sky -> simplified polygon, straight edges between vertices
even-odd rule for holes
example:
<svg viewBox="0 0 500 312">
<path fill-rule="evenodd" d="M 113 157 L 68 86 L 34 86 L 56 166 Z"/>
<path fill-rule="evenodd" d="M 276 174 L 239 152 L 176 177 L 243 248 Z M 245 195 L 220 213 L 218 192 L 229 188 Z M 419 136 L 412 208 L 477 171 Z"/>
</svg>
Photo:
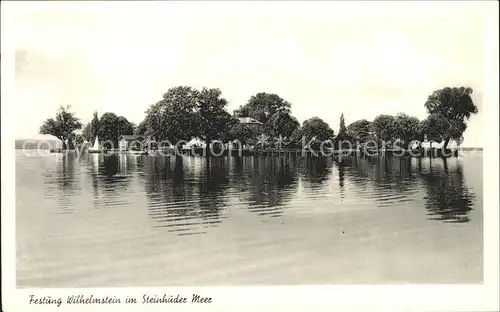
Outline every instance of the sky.
<svg viewBox="0 0 500 312">
<path fill-rule="evenodd" d="M 485 62 L 483 55 L 484 36 L 482 6 L 472 3 L 393 2 L 385 3 L 324 1 L 316 2 L 135 2 L 113 3 L 59 2 L 18 5 L 13 21 L 15 56 L 15 138 L 41 138 L 37 131 L 45 119 L 54 116 L 59 105 L 69 105 L 84 124 L 90 121 L 94 112 L 114 112 L 137 124 L 143 119 L 145 110 L 160 99 L 169 88 L 181 85 L 218 88 L 229 102 L 229 112 L 245 104 L 252 95 L 261 92 L 275 93 L 292 104 L 292 113 L 300 122 L 315 116 L 322 118 L 337 132 L 341 113 L 345 115 L 346 124 L 362 119 L 372 120 L 377 114 L 395 114 L 402 112 L 423 119 L 426 115 L 424 104 L 428 95 L 434 90 L 449 86 L 470 86 L 474 89 L 473 100 L 479 108 L 479 114 L 470 119 L 463 146 L 483 146 L 482 119 L 483 70 Z"/>
</svg>

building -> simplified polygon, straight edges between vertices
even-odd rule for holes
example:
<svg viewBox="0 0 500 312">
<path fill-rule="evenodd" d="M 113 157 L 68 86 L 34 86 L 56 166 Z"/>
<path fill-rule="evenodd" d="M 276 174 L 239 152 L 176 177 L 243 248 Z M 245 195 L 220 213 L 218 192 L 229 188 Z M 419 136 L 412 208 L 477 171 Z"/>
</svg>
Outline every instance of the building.
<svg viewBox="0 0 500 312">
<path fill-rule="evenodd" d="M 136 150 L 141 150 L 145 148 L 141 145 L 143 145 L 144 137 L 139 135 L 121 135 L 118 140 L 119 146 L 119 150 L 121 151 Z"/>
<path fill-rule="evenodd" d="M 241 125 L 248 127 L 257 133 L 263 133 L 264 131 L 264 124 L 255 119 L 251 117 L 239 117 L 238 119 Z"/>
</svg>

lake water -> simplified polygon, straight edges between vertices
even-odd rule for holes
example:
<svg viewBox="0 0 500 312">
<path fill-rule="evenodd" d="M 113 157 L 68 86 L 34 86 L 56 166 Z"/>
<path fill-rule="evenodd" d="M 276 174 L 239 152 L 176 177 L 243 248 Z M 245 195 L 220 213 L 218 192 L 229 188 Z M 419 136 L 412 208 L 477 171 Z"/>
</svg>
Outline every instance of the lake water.
<svg viewBox="0 0 500 312">
<path fill-rule="evenodd" d="M 203 158 L 88 154 L 80 156 L 72 154 L 29 155 L 16 151 L 16 205 L 17 287 L 72 287 L 232 285 L 403 283 L 477 283 L 483 280 L 483 230 L 482 153 L 476 152 L 445 160 L 389 157 L 371 158 L 348 157 L 319 159 L 265 157 L 213 158 L 208 162 Z"/>
</svg>

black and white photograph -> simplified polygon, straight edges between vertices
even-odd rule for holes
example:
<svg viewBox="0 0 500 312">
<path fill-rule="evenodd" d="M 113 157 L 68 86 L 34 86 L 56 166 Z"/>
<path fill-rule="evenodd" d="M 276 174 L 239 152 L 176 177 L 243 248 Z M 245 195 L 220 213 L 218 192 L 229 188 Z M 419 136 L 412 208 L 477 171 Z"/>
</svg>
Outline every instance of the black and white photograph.
<svg viewBox="0 0 500 312">
<path fill-rule="evenodd" d="M 87 289 L 104 288 L 262 287 L 271 291 L 272 286 L 425 285 L 487 285 L 498 271 L 498 248 L 486 258 L 487 242 L 498 239 L 498 100 L 498 38 L 498 2 L 495 18 L 497 37 L 488 37 L 487 11 L 495 9 L 495 3 L 476 2 L 206 1 L 110 2 L 88 1 L 8 3 L 9 24 L 2 23 L 2 188 L 9 187 L 13 205 L 2 205 L 2 220 L 9 209 L 12 268 L 12 291 L 28 291 L 20 300 L 29 311 L 83 304 L 87 312 L 95 308 L 122 309 L 115 304 L 131 304 L 142 309 L 174 302 L 216 305 L 208 290 L 202 293 L 135 293 L 124 297 L 92 294 Z M 4 100 L 4 29 L 10 33 L 8 47 L 12 58 L 9 100 Z M 71 295 L 58 295 L 58 289 L 74 289 Z M 499 309 L 485 303 L 479 310 Z M 7 235 L 2 231 L 2 255 Z M 495 223 L 486 231 L 488 219 Z"/>
</svg>

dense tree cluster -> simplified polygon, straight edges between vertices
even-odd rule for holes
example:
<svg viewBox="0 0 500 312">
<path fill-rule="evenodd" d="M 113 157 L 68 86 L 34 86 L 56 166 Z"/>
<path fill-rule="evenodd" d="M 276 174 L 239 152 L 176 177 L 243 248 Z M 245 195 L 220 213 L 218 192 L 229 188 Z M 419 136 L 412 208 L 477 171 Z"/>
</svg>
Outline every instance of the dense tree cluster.
<svg viewBox="0 0 500 312">
<path fill-rule="evenodd" d="M 251 117 L 260 122 L 264 125 L 264 132 L 267 137 L 280 138 L 285 141 L 290 140 L 294 131 L 300 127 L 300 123 L 291 113 L 291 104 L 277 95 L 263 92 L 250 97 L 249 101 L 234 112 L 235 116 L 240 117 Z"/>
<path fill-rule="evenodd" d="M 430 95 L 425 103 L 428 115 L 425 119 L 421 121 L 417 118 L 401 113 L 395 116 L 387 115 L 383 114 L 378 116 L 371 122 L 364 119 L 353 122 L 348 126 L 344 140 L 363 144 L 369 141 L 376 141 L 379 145 L 384 143 L 386 147 L 397 146 L 404 148 L 411 148 L 412 144 L 416 142 L 420 145 L 425 141 L 439 143 L 443 143 L 443 149 L 447 148 L 450 140 L 454 140 L 460 143 L 463 138 L 463 134 L 467 127 L 466 122 L 472 115 L 477 113 L 478 109 L 470 96 L 473 92 L 471 88 L 461 87 L 451 88 L 447 87 L 442 89 L 436 90 Z"/>
<path fill-rule="evenodd" d="M 94 112 L 93 118 L 91 122 L 87 123 L 82 132 L 82 137 L 89 142 L 93 142 L 98 135 L 100 142 L 105 142 L 111 146 L 107 146 L 108 149 L 112 147 L 117 148 L 120 135 L 129 135 L 134 133 L 136 127 L 133 123 L 128 121 L 125 117 L 117 115 L 111 112 L 106 112 L 99 118 L 97 112 Z"/>
<path fill-rule="evenodd" d="M 117 147 L 119 135 L 138 134 L 159 140 L 168 140 L 174 144 L 180 141 L 190 141 L 194 136 L 211 143 L 214 140 L 230 141 L 237 140 L 246 145 L 260 145 L 266 147 L 296 147 L 311 143 L 317 143 L 331 140 L 336 148 L 341 148 L 341 142 L 352 142 L 354 146 L 371 141 L 388 147 L 395 146 L 409 148 L 415 142 L 421 143 L 424 141 L 443 142 L 446 149 L 450 140 L 460 141 L 467 126 L 466 121 L 479 111 L 471 99 L 472 89 L 464 87 L 446 88 L 434 91 L 424 104 L 428 114 L 427 118 L 421 121 L 417 118 L 400 112 L 395 116 L 383 114 L 370 121 L 363 119 L 355 121 L 346 126 L 343 113 L 341 114 L 339 131 L 336 137 L 332 128 L 325 121 L 318 117 L 312 117 L 301 124 L 291 113 L 291 104 L 276 94 L 262 92 L 251 96 L 247 103 L 241 106 L 231 115 L 227 110 L 228 101 L 222 96 L 222 92 L 215 88 L 204 88 L 200 90 L 187 86 L 177 86 L 168 90 L 159 101 L 153 104 L 147 109 L 145 118 L 136 126 L 125 118 L 108 111 L 100 116 L 95 112 L 92 121 L 85 126 L 81 135 L 75 135 L 75 131 L 83 128 L 80 120 L 70 111 L 70 107 L 61 107 L 54 118 L 47 119 L 40 128 L 40 134 L 51 134 L 63 141 L 63 148 L 73 148 L 74 141 L 80 144 L 84 139 L 93 142 L 97 136 L 103 141 L 111 142 Z M 253 128 L 239 122 L 240 117 L 250 117 L 259 122 L 262 128 Z M 66 141 L 70 142 L 68 147 Z"/>
<path fill-rule="evenodd" d="M 70 106 L 65 107 L 61 106 L 57 112 L 55 118 L 50 118 L 45 121 L 42 125 L 39 130 L 40 134 L 44 134 L 52 135 L 62 141 L 63 149 L 74 149 L 73 142 L 75 135 L 74 131 L 82 129 L 82 124 L 73 112 L 70 111 Z"/>
</svg>

